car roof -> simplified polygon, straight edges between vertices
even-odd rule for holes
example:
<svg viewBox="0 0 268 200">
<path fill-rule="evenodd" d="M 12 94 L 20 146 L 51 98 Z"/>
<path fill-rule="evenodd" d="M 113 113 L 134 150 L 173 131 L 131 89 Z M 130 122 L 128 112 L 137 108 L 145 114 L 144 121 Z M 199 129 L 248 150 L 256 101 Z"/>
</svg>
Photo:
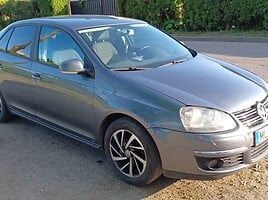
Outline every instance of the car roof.
<svg viewBox="0 0 268 200">
<path fill-rule="evenodd" d="M 57 16 L 47 17 L 28 19 L 15 22 L 13 25 L 37 24 L 53 25 L 67 28 L 75 30 L 97 27 L 102 26 L 106 26 L 120 24 L 146 23 L 144 21 L 121 17 L 104 15 L 72 15 L 68 16 Z"/>
</svg>

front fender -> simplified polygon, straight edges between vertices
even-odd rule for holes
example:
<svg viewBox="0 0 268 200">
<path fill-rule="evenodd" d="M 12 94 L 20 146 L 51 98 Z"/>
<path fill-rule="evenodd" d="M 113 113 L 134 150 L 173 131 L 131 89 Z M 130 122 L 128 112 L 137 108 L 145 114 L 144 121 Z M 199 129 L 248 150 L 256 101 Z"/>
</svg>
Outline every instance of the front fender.
<svg viewBox="0 0 268 200">
<path fill-rule="evenodd" d="M 98 104 L 95 110 L 103 110 L 97 113 L 99 119 L 104 119 L 108 116 L 112 114 L 122 114 L 130 117 L 134 119 L 143 125 L 146 129 L 156 127 L 174 130 L 184 130 L 181 122 L 179 118 L 179 108 L 183 105 L 177 101 L 154 91 L 150 91 L 146 88 L 138 91 L 134 90 L 122 91 L 122 87 L 121 90 L 119 90 L 115 93 L 105 90 L 98 90 L 95 95 L 98 96 Z"/>
</svg>

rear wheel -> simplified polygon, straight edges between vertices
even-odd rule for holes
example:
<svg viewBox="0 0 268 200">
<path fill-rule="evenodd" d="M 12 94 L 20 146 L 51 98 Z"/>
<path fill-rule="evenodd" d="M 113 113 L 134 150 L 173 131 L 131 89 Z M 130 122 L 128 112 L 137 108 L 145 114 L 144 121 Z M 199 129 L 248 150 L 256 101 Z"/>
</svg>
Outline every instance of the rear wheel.
<svg viewBox="0 0 268 200">
<path fill-rule="evenodd" d="M 162 172 L 160 158 L 159 154 L 152 139 L 144 129 L 144 128 L 134 121 L 127 118 L 122 118 L 113 122 L 109 127 L 106 132 L 104 143 L 106 157 L 109 164 L 119 176 L 120 178 L 129 183 L 135 185 L 142 185 L 147 184 L 153 181 L 159 177 Z"/>
<path fill-rule="evenodd" d="M 11 116 L 8 109 L 5 101 L 0 91 L 0 122 L 5 122 L 9 120 L 10 120 Z"/>
</svg>

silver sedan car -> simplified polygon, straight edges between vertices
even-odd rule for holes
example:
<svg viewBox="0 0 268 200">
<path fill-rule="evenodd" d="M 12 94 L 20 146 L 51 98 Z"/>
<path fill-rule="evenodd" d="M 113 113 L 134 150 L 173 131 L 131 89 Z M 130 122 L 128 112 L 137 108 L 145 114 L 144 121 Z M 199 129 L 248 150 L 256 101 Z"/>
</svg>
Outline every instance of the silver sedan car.
<svg viewBox="0 0 268 200">
<path fill-rule="evenodd" d="M 215 179 L 234 173 L 259 161 L 268 154 L 268 86 L 261 78 L 239 67 L 200 54 L 145 22 L 138 20 L 109 16 L 95 16 L 83 15 L 39 18 L 19 21 L 8 26 L 0 32 L 0 122 L 9 121 L 13 115 L 24 117 L 91 146 L 104 150 L 107 161 L 118 177 L 131 184 L 142 185 L 152 182 L 163 173 L 166 177 L 196 179 Z"/>
</svg>

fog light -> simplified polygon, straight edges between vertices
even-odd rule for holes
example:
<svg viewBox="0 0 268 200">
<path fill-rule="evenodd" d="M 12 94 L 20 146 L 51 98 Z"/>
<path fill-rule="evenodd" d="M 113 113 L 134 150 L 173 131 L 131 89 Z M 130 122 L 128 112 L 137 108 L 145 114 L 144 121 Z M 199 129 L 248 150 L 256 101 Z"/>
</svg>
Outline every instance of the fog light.
<svg viewBox="0 0 268 200">
<path fill-rule="evenodd" d="M 213 159 L 209 161 L 205 164 L 207 164 L 207 168 L 211 170 L 214 170 L 220 168 L 224 165 L 224 163 L 223 159 Z"/>
</svg>

